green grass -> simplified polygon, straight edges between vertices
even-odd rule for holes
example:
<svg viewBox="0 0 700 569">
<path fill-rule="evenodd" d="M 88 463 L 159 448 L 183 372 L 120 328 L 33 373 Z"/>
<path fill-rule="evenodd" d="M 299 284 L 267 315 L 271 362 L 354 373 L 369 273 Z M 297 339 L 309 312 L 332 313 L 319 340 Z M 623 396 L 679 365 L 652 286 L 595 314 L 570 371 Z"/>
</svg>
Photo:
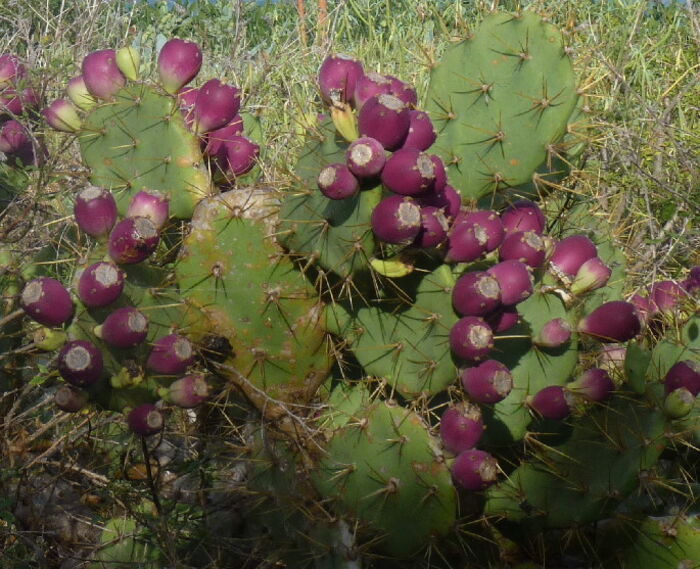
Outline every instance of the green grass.
<svg viewBox="0 0 700 569">
<path fill-rule="evenodd" d="M 294 3 L 257 5 L 230 0 L 218 2 L 196 1 L 187 11 L 158 4 L 89 0 L 5 0 L 0 6 L 0 52 L 17 52 L 29 63 L 47 101 L 61 96 L 67 79 L 78 73 L 80 59 L 92 50 L 137 43 L 144 54 L 146 70 L 153 68 L 158 46 L 172 35 L 198 41 L 206 55 L 201 77 L 215 76 L 244 88 L 246 108 L 260 112 L 264 128 L 263 183 L 284 190 L 293 184 L 292 168 L 308 127 L 322 109 L 315 84 L 316 69 L 329 53 L 344 52 L 363 60 L 367 69 L 393 74 L 415 84 L 420 96 L 426 92 L 431 64 L 448 42 L 463 36 L 489 11 L 492 2 L 447 0 L 349 0 L 331 3 L 327 34 L 317 28 L 316 2 L 307 1 L 307 44 L 303 44 Z M 646 1 L 529 2 L 569 31 L 583 90 L 588 95 L 594 118 L 584 168 L 564 183 L 567 190 L 586 197 L 613 222 L 631 261 L 627 288 L 631 292 L 659 277 L 680 278 L 700 260 L 700 14 L 689 7 L 661 7 Z M 112 483 L 112 478 L 142 460 L 139 450 L 122 441 L 108 418 L 82 415 L 54 422 L 49 401 L 42 400 L 42 388 L 30 385 L 0 396 L 0 465 L 0 494 L 11 497 L 16 481 L 31 476 L 49 483 L 63 477 L 83 492 L 83 500 L 97 500 L 102 514 L 129 511 L 138 516 L 153 540 L 172 554 L 174 539 L 206 539 L 190 529 L 199 523 L 193 509 L 173 510 L 167 524 L 157 524 L 153 517 L 134 508 L 152 495 L 144 481 Z M 48 130 L 43 134 L 52 158 L 30 174 L 30 182 L 15 213 L 0 217 L 0 230 L 20 214 L 33 223 L 9 247 L 22 258 L 48 239 L 60 239 L 73 193 L 87 181 L 75 144 L 66 143 L 64 137 Z M 49 537 L 26 531 L 7 506 L 9 498 L 0 499 L 0 548 L 6 551 L 0 567 L 54 567 L 65 550 Z M 225 483 L 212 478 L 206 467 L 246 439 L 234 429 L 213 429 L 194 444 L 184 414 L 178 423 L 193 452 L 178 465 L 206 486 Z M 240 553 L 228 559 L 263 567 L 264 553 L 221 534 L 220 545 Z M 210 414 L 226 416 L 232 425 L 240 423 L 240 412 L 219 401 Z M 59 456 L 42 457 L 42 446 L 58 441 Z M 210 567 L 225 567 L 225 559 L 211 561 Z M 62 467 L 60 458 L 85 471 Z M 222 508 L 236 508 L 222 498 Z"/>
</svg>

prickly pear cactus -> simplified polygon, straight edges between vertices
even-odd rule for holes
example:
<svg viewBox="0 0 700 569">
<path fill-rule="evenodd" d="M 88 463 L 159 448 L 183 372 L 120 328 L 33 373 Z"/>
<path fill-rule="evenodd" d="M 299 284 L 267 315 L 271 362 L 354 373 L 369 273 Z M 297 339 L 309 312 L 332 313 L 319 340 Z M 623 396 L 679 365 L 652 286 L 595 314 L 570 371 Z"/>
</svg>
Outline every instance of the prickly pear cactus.
<svg viewBox="0 0 700 569">
<path fill-rule="evenodd" d="M 158 390 L 172 383 L 172 378 L 148 371 L 145 364 L 156 340 L 181 329 L 185 308 L 176 291 L 168 281 L 168 275 L 162 268 L 145 265 L 123 266 L 126 275 L 124 289 L 118 300 L 106 307 L 90 308 L 78 299 L 75 317 L 66 331 L 70 340 L 86 340 L 97 346 L 102 355 L 106 381 L 100 381 L 87 390 L 91 397 L 103 407 L 116 411 L 132 408 L 140 404 L 154 402 L 159 399 Z M 126 348 L 115 347 L 96 334 L 96 329 L 111 314 L 122 307 L 135 307 L 148 318 L 148 331 L 145 340 L 132 347 Z M 92 259 L 100 259 L 105 254 L 98 249 Z M 76 289 L 80 270 L 75 277 Z"/>
<path fill-rule="evenodd" d="M 171 215 L 180 218 L 190 218 L 196 204 L 213 190 L 208 171 L 197 139 L 188 129 L 180 112 L 177 98 L 160 92 L 149 84 L 127 85 L 117 93 L 114 100 L 102 102 L 86 114 L 78 135 L 83 160 L 91 170 L 91 183 L 113 191 L 121 212 L 125 213 L 128 203 L 139 190 L 161 191 L 170 198 Z"/>
<path fill-rule="evenodd" d="M 362 405 L 346 413 L 337 411 L 330 424 L 338 425 L 328 431 L 326 453 L 313 477 L 314 484 L 322 495 L 332 499 L 335 507 L 346 515 L 357 517 L 379 533 L 377 537 L 381 547 L 394 556 L 406 557 L 416 553 L 431 539 L 444 535 L 452 528 L 456 518 L 456 493 L 447 468 L 432 438 L 418 415 L 397 405 L 379 401 L 371 402 L 365 393 Z"/>
<path fill-rule="evenodd" d="M 192 308 L 192 334 L 198 338 L 212 330 L 228 338 L 233 350 L 229 364 L 268 397 L 290 401 L 308 400 L 326 377 L 330 364 L 323 327 L 319 326 L 322 305 L 312 286 L 300 278 L 292 262 L 279 249 L 270 233 L 270 227 L 245 215 L 246 207 L 230 206 L 230 200 L 237 197 L 225 195 L 207 200 L 198 207 L 190 233 L 185 240 L 182 254 L 176 270 L 182 296 Z"/>
<path fill-rule="evenodd" d="M 598 546 L 612 552 L 612 557 L 604 565 L 605 569 L 631 569 L 635 567 L 646 567 L 653 569 L 677 568 L 682 569 L 694 568 L 700 566 L 700 521 L 697 514 L 690 513 L 670 516 L 624 519 L 613 520 L 600 530 Z"/>
<path fill-rule="evenodd" d="M 411 399 L 423 394 L 435 394 L 444 390 L 455 381 L 456 371 L 451 357 L 448 337 L 450 329 L 457 319 L 451 306 L 448 292 L 454 284 L 454 278 L 449 267 L 443 265 L 431 273 L 410 276 L 400 282 L 400 295 L 383 299 L 375 306 L 364 306 L 360 304 L 338 303 L 328 308 L 327 324 L 329 331 L 343 339 L 361 364 L 366 374 L 383 378 L 404 397 Z"/>
<path fill-rule="evenodd" d="M 670 330 L 667 337 L 653 349 L 653 358 L 642 358 L 637 350 L 628 350 L 625 368 L 632 370 L 632 360 L 645 360 L 650 365 L 627 373 L 626 380 L 612 399 L 593 408 L 578 420 L 571 423 L 571 432 L 566 434 L 564 442 L 535 445 L 530 454 L 509 476 L 507 480 L 488 490 L 485 513 L 520 525 L 532 531 L 590 523 L 610 515 L 625 497 L 638 488 L 647 472 L 653 470 L 662 453 L 674 438 L 675 422 L 664 410 L 663 379 L 672 365 L 683 360 L 700 361 L 700 341 L 697 332 L 700 319 L 693 315 L 685 324 L 680 332 Z"/>
<path fill-rule="evenodd" d="M 554 26 L 543 21 L 534 12 L 520 12 L 515 14 L 501 13 L 491 15 L 467 38 L 449 47 L 432 72 L 426 107 L 439 133 L 435 148 L 446 164 L 451 182 L 465 199 L 477 200 L 504 192 L 518 195 L 518 186 L 532 184 L 536 192 L 545 191 L 548 182 L 556 182 L 562 169 L 567 169 L 565 154 L 568 148 L 576 146 L 577 141 L 564 141 L 568 124 L 576 124 L 575 112 L 578 99 L 575 74 L 561 34 Z M 531 184 L 535 175 L 539 183 Z"/>
<path fill-rule="evenodd" d="M 300 255 L 306 262 L 317 264 L 324 270 L 344 279 L 360 275 L 360 279 L 369 271 L 368 262 L 374 253 L 375 239 L 369 225 L 370 214 L 381 198 L 381 188 L 376 182 L 352 198 L 344 200 L 331 200 L 317 190 L 317 179 L 320 171 L 329 164 L 344 160 L 348 144 L 336 131 L 332 122 L 327 118 L 317 127 L 303 151 L 295 171 L 300 181 L 299 191 L 285 199 L 280 210 L 280 242 L 294 255 Z"/>
<path fill-rule="evenodd" d="M 100 539 L 100 544 L 89 566 L 92 569 L 111 569 L 127 565 L 136 565 L 145 569 L 154 569 L 162 565 L 163 557 L 159 550 L 151 543 L 139 535 L 139 528 L 133 518 L 113 518 L 105 524 Z"/>
</svg>

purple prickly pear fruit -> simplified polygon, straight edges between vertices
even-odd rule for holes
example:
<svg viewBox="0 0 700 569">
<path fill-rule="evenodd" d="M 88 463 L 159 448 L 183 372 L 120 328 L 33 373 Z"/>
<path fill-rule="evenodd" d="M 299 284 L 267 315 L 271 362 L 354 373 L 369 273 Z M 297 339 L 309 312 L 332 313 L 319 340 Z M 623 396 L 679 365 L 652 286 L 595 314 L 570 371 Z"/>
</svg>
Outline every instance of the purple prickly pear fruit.
<svg viewBox="0 0 700 569">
<path fill-rule="evenodd" d="M 483 316 L 491 312 L 500 305 L 500 288 L 497 280 L 491 275 L 484 271 L 473 271 L 464 274 L 457 281 L 452 292 L 452 301 L 455 311 L 463 316 Z"/>
<path fill-rule="evenodd" d="M 235 87 L 223 83 L 217 79 L 211 79 L 199 88 L 193 110 L 194 120 L 193 125 L 195 134 L 201 134 L 224 127 L 233 119 L 240 109 L 240 91 Z"/>
<path fill-rule="evenodd" d="M 637 310 L 638 315 L 642 326 L 646 326 L 647 323 L 651 315 L 652 309 L 650 298 L 642 296 L 638 294 L 633 294 L 629 301 Z"/>
<path fill-rule="evenodd" d="M 363 76 L 364 70 L 361 62 L 347 55 L 337 54 L 326 58 L 320 67 L 318 77 L 319 87 L 323 101 L 328 105 L 345 103 L 353 106 L 355 89 L 359 78 Z"/>
<path fill-rule="evenodd" d="M 489 210 L 479 210 L 461 213 L 455 218 L 454 225 L 472 227 L 478 240 L 484 247 L 486 252 L 492 251 L 498 248 L 501 244 L 504 238 L 505 234 L 500 218 L 496 212 Z"/>
<path fill-rule="evenodd" d="M 225 142 L 230 140 L 236 136 L 242 135 L 244 130 L 244 124 L 241 116 L 238 113 L 229 124 L 219 129 L 211 131 L 202 137 L 203 148 L 203 152 L 209 156 L 218 156 Z"/>
<path fill-rule="evenodd" d="M 418 100 L 416 89 L 411 85 L 391 75 L 387 75 L 386 77 L 390 82 L 390 93 L 400 99 L 410 108 L 415 108 L 417 104 Z"/>
<path fill-rule="evenodd" d="M 416 199 L 421 206 L 433 206 L 444 210 L 445 214 L 448 219 L 454 219 L 458 216 L 461 206 L 461 198 L 457 191 L 450 185 L 445 185 L 441 191 L 438 190 L 426 196 L 418 196 Z M 436 176 L 436 189 L 438 182 L 438 176 Z"/>
<path fill-rule="evenodd" d="M 194 363 L 195 353 L 192 344 L 186 337 L 176 334 L 170 334 L 155 341 L 146 363 L 147 368 L 156 373 L 166 375 L 178 375 L 183 373 Z"/>
<path fill-rule="evenodd" d="M 115 50 L 109 49 L 92 52 L 83 59 L 81 69 L 83 78 L 88 91 L 94 96 L 103 99 L 111 99 L 126 83 L 126 78 L 119 68 L 116 61 L 116 54 Z"/>
<path fill-rule="evenodd" d="M 487 270 L 498 281 L 501 291 L 501 302 L 505 305 L 514 305 L 528 298 L 533 292 L 533 279 L 531 271 L 529 267 L 523 263 L 513 260 L 509 260 L 500 262 Z"/>
<path fill-rule="evenodd" d="M 116 62 L 117 66 L 127 79 L 134 81 L 138 80 L 140 63 L 140 54 L 135 48 L 128 46 L 116 50 Z"/>
<path fill-rule="evenodd" d="M 0 87 L 7 84 L 18 82 L 26 77 L 26 68 L 15 55 L 5 53 L 0 55 Z"/>
<path fill-rule="evenodd" d="M 164 418 L 162 412 L 153 404 L 145 403 L 134 408 L 128 413 L 127 422 L 130 430 L 136 434 L 142 436 L 148 436 L 160 432 L 164 426 Z"/>
<path fill-rule="evenodd" d="M 485 451 L 475 449 L 467 450 L 459 454 L 452 466 L 452 476 L 454 480 L 459 486 L 468 491 L 480 491 L 485 489 L 494 484 L 497 479 L 499 470 L 497 460 L 491 455 Z"/>
<path fill-rule="evenodd" d="M 430 156 L 414 148 L 401 148 L 392 154 L 386 162 L 381 174 L 381 180 L 385 187 L 396 194 L 412 196 L 428 193 L 434 188 L 435 176 L 434 164 Z"/>
<path fill-rule="evenodd" d="M 29 317 L 41 324 L 52 327 L 59 326 L 69 321 L 74 314 L 74 304 L 67 289 L 57 280 L 49 277 L 38 277 L 27 282 L 20 295 L 20 306 Z"/>
<path fill-rule="evenodd" d="M 348 147 L 346 154 L 346 164 L 350 171 L 358 178 L 372 178 L 380 174 L 386 162 L 386 151 L 379 141 L 370 137 L 361 137 L 352 142 Z"/>
<path fill-rule="evenodd" d="M 101 352 L 95 345 L 88 341 L 82 340 L 75 340 L 66 343 L 61 349 L 57 357 L 57 366 L 61 377 L 71 384 L 80 387 L 93 385 L 101 378 L 103 370 L 103 360 Z"/>
<path fill-rule="evenodd" d="M 526 264 L 531 267 L 536 268 L 540 266 L 544 263 L 546 252 L 544 242 L 540 235 L 535 232 L 530 230 L 530 231 L 508 233 L 501 244 L 499 250 L 499 256 L 500 260 L 515 260 Z"/>
<path fill-rule="evenodd" d="M 188 42 L 177 38 L 173 38 L 164 44 L 158 56 L 158 72 L 162 86 L 166 92 L 174 95 L 184 86 L 194 79 L 200 70 L 202 63 L 202 53 L 198 45 L 193 42 Z"/>
<path fill-rule="evenodd" d="M 528 200 L 518 200 L 506 208 L 501 214 L 501 219 L 504 228 L 507 233 L 511 233 L 521 231 L 533 231 L 539 234 L 543 234 L 546 224 L 546 220 L 544 214 L 536 203 Z"/>
<path fill-rule="evenodd" d="M 42 114 L 47 123 L 54 129 L 62 132 L 71 133 L 77 132 L 81 127 L 82 122 L 74 106 L 67 99 L 57 99 L 51 103 L 48 107 L 42 110 Z"/>
<path fill-rule="evenodd" d="M 257 162 L 260 149 L 258 145 L 245 136 L 234 136 L 224 142 L 220 151 L 221 161 L 225 172 L 235 178 L 242 176 L 251 171 Z"/>
<path fill-rule="evenodd" d="M 678 419 L 688 415 L 693 408 L 694 407 L 696 398 L 688 389 L 682 387 L 669 392 L 665 398 L 663 407 L 665 415 L 673 419 Z"/>
<path fill-rule="evenodd" d="M 87 405 L 88 401 L 88 394 L 85 392 L 71 385 L 66 384 L 59 387 L 54 395 L 54 404 L 61 410 L 68 413 L 74 413 L 79 411 Z"/>
<path fill-rule="evenodd" d="M 448 408 L 442 415 L 440 421 L 440 436 L 444 447 L 450 452 L 456 455 L 475 447 L 481 438 L 485 429 L 480 408 L 476 405 L 468 402 L 462 402 Z"/>
<path fill-rule="evenodd" d="M 109 236 L 108 249 L 109 255 L 117 264 L 135 264 L 143 261 L 155 251 L 159 241 L 159 234 L 155 225 L 147 217 L 136 217 L 123 219 L 115 225 Z"/>
<path fill-rule="evenodd" d="M 546 322 L 533 338 L 533 344 L 546 348 L 555 348 L 561 346 L 570 340 L 572 331 L 572 327 L 567 321 L 562 318 L 556 318 Z"/>
<path fill-rule="evenodd" d="M 97 238 L 105 236 L 111 231 L 117 218 L 117 207 L 113 195 L 108 190 L 94 186 L 91 186 L 82 190 L 76 198 L 74 206 L 74 212 L 75 220 L 81 230 L 93 237 Z"/>
<path fill-rule="evenodd" d="M 576 295 L 585 293 L 603 287 L 608 281 L 613 271 L 597 256 L 589 259 L 582 264 L 575 276 L 570 288 L 571 292 Z"/>
<path fill-rule="evenodd" d="M 519 314 L 515 306 L 503 306 L 496 310 L 492 313 L 485 316 L 486 321 L 491 327 L 495 333 L 500 333 L 511 329 L 519 322 Z"/>
<path fill-rule="evenodd" d="M 444 214 L 441 209 L 431 206 L 420 206 L 421 216 L 421 222 L 422 226 L 420 231 L 412 245 L 419 248 L 429 248 L 436 247 L 446 240 L 449 226 Z"/>
<path fill-rule="evenodd" d="M 435 175 L 434 189 L 434 193 L 439 193 L 444 191 L 447 185 L 447 174 L 445 168 L 444 163 L 440 157 L 436 155 L 429 155 L 433 163 Z M 461 197 L 457 194 L 459 205 L 456 212 L 453 215 L 454 218 L 458 214 L 461 207 Z M 456 193 L 453 187 L 452 190 Z"/>
<path fill-rule="evenodd" d="M 486 360 L 477 366 L 465 368 L 462 372 L 461 377 L 462 384 L 470 399 L 478 403 L 487 404 L 493 404 L 502 400 L 510 394 L 513 386 L 513 380 L 512 375 L 508 367 L 504 364 L 496 360 Z"/>
<path fill-rule="evenodd" d="M 576 380 L 566 385 L 566 389 L 575 394 L 580 395 L 589 400 L 595 402 L 601 402 L 610 399 L 615 388 L 615 384 L 606 370 L 599 368 L 590 368 L 578 376 Z"/>
<path fill-rule="evenodd" d="M 26 144 L 30 143 L 30 139 L 24 126 L 16 120 L 12 119 L 4 123 L 0 129 L 0 151 L 7 154 L 15 152 L 22 148 Z"/>
<path fill-rule="evenodd" d="M 319 175 L 317 183 L 319 188 L 324 195 L 330 199 L 339 200 L 353 196 L 359 192 L 360 188 L 359 183 L 357 179 L 346 165 L 342 163 L 335 163 L 329 165 L 322 169 Z"/>
<path fill-rule="evenodd" d="M 453 223 L 448 235 L 448 244 L 445 258 L 445 262 L 450 263 L 469 262 L 477 260 L 487 252 L 485 246 L 478 238 L 473 227 L 465 224 L 461 224 Z"/>
<path fill-rule="evenodd" d="M 585 261 L 597 256 L 597 249 L 593 242 L 585 235 L 574 235 L 565 238 L 556 243 L 552 254 L 549 261 L 550 271 L 558 278 L 566 284 L 570 284 Z"/>
<path fill-rule="evenodd" d="M 668 315 L 672 315 L 683 301 L 688 298 L 688 293 L 682 286 L 674 281 L 668 280 L 653 283 L 650 288 L 649 295 L 650 306 L 652 314 L 657 313 Z"/>
<path fill-rule="evenodd" d="M 611 301 L 600 306 L 591 313 L 578 322 L 578 332 L 594 337 L 601 342 L 625 342 L 637 336 L 641 330 L 641 324 L 638 312 L 633 304 L 623 301 Z"/>
<path fill-rule="evenodd" d="M 354 97 L 355 106 L 359 111 L 367 101 L 373 97 L 378 95 L 391 93 L 391 80 L 388 78 L 376 72 L 369 72 L 358 77 L 355 88 Z"/>
<path fill-rule="evenodd" d="M 0 91 L 0 117 L 4 114 L 14 115 L 17 116 L 22 114 L 24 109 L 23 108 L 22 99 L 19 92 L 12 88 L 8 88 Z"/>
<path fill-rule="evenodd" d="M 162 193 L 154 190 L 146 191 L 141 190 L 131 200 L 127 210 L 127 217 L 131 218 L 140 217 L 144 217 L 149 219 L 157 229 L 161 229 L 168 219 L 169 215 L 169 197 Z"/>
<path fill-rule="evenodd" d="M 690 271 L 688 277 L 680 284 L 686 291 L 690 296 L 700 296 L 700 266 L 694 266 Z"/>
<path fill-rule="evenodd" d="M 133 347 L 143 342 L 146 338 L 148 332 L 149 322 L 147 317 L 140 311 L 134 307 L 123 307 L 117 309 L 106 318 L 102 325 L 96 327 L 95 333 L 102 339 L 109 344 L 115 347 L 124 349 Z"/>
<path fill-rule="evenodd" d="M 664 378 L 664 385 L 666 394 L 680 388 L 684 388 L 690 391 L 695 398 L 700 392 L 700 365 L 696 362 L 689 360 L 684 360 L 676 363 L 669 369 Z"/>
<path fill-rule="evenodd" d="M 531 409 L 546 419 L 561 420 L 569 416 L 571 412 L 574 401 L 571 400 L 571 395 L 561 386 L 557 385 L 553 385 L 544 388 L 537 392 L 534 396 L 530 397 L 527 403 Z"/>
<path fill-rule="evenodd" d="M 358 126 L 360 135 L 374 138 L 379 141 L 386 150 L 392 151 L 400 148 L 406 137 L 410 123 L 408 109 L 405 104 L 393 95 L 381 94 L 370 99 L 362 106 L 358 116 Z"/>
<path fill-rule="evenodd" d="M 465 360 L 476 361 L 483 360 L 489 353 L 493 347 L 493 332 L 483 318 L 472 316 L 465 316 L 456 322 L 450 331 L 449 339 L 452 352 L 458 357 Z"/>
<path fill-rule="evenodd" d="M 385 198 L 374 208 L 371 218 L 371 226 L 376 237 L 383 242 L 395 244 L 409 244 L 417 237 L 422 227 L 421 210 L 412 198 L 405 196 L 393 195 Z"/>
<path fill-rule="evenodd" d="M 98 103 L 97 99 L 89 92 L 81 74 L 69 80 L 66 89 L 66 94 L 73 104 L 82 110 L 88 111 L 95 107 Z"/>
<path fill-rule="evenodd" d="M 409 126 L 408 133 L 402 148 L 413 148 L 424 151 L 431 147 L 437 138 L 437 134 L 435 130 L 432 122 L 427 114 L 423 111 L 413 109 L 409 111 Z"/>
<path fill-rule="evenodd" d="M 83 303 L 89 307 L 103 307 L 108 305 L 115 301 L 121 294 L 123 290 L 125 276 L 124 272 L 111 262 L 98 262 L 91 265 L 84 270 L 79 278 L 77 290 L 78 296 Z"/>
<path fill-rule="evenodd" d="M 183 408 L 193 408 L 204 402 L 209 397 L 209 386 L 205 378 L 204 374 L 198 373 L 185 376 L 175 381 L 170 385 L 164 398 L 169 402 Z"/>
</svg>

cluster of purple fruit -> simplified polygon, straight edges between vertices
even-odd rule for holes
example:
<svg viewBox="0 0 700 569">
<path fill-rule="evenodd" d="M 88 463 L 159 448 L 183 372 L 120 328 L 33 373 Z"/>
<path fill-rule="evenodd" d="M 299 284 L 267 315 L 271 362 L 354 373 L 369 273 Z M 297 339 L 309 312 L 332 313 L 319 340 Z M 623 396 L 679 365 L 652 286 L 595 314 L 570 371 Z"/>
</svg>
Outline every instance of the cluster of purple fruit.
<svg viewBox="0 0 700 569">
<path fill-rule="evenodd" d="M 415 89 L 397 78 L 364 71 L 361 63 L 346 56 L 338 55 L 327 58 L 319 70 L 319 85 L 323 99 L 335 110 L 351 114 L 355 109 L 359 137 L 352 141 L 347 150 L 345 162 L 330 164 L 321 171 L 318 180 L 319 189 L 330 199 L 343 199 L 356 195 L 363 185 L 374 185 L 380 180 L 388 194 L 374 209 L 371 222 L 374 233 L 382 242 L 420 247 L 435 247 L 446 239 L 448 227 L 448 219 L 457 215 L 460 205 L 459 195 L 447 182 L 444 164 L 438 156 L 427 153 L 437 136 L 431 120 L 425 112 L 416 109 L 417 99 Z"/>
<path fill-rule="evenodd" d="M 175 38 L 166 42 L 159 53 L 157 68 L 161 86 L 166 93 L 176 96 L 185 121 L 191 131 L 199 137 L 202 150 L 226 176 L 238 177 L 250 171 L 256 163 L 259 152 L 259 146 L 243 135 L 243 121 L 239 113 L 241 91 L 216 79 L 210 79 L 197 88 L 187 86 L 199 73 L 202 63 L 202 52 L 197 44 Z M 106 49 L 90 53 L 82 60 L 81 75 L 71 78 L 66 88 L 67 99 L 56 99 L 43 113 L 48 123 L 58 131 L 75 132 L 80 129 L 81 122 L 76 107 L 88 112 L 102 101 L 111 101 L 128 82 L 138 80 L 139 54 L 132 48 L 123 48 L 119 50 Z"/>
<path fill-rule="evenodd" d="M 75 283 L 75 293 L 86 310 L 109 307 L 121 298 L 127 275 L 121 266 L 144 262 L 155 250 L 159 241 L 159 231 L 168 219 L 168 200 L 156 192 L 141 191 L 132 199 L 125 219 L 117 220 L 117 206 L 112 194 L 106 190 L 92 186 L 80 191 L 74 205 L 75 220 L 80 229 L 97 240 L 106 241 L 109 258 L 92 264 L 80 272 Z M 202 373 L 186 373 L 195 361 L 195 348 L 185 336 L 174 333 L 156 339 L 146 361 L 146 369 L 159 376 L 181 376 L 160 394 L 167 401 L 186 408 L 194 407 L 206 399 L 209 387 Z M 80 410 L 88 401 L 88 394 L 81 388 L 91 388 L 104 380 L 105 371 L 102 352 L 96 343 L 81 338 L 65 342 L 57 355 L 57 371 L 67 383 L 56 392 L 55 401 L 62 410 L 72 412 Z M 27 315 L 40 324 L 53 328 L 68 324 L 74 316 L 75 306 L 69 290 L 55 278 L 39 277 L 28 282 L 21 292 L 20 305 Z M 111 348 L 126 350 L 140 346 L 146 341 L 150 321 L 144 312 L 133 306 L 122 306 L 114 309 L 94 331 L 95 336 Z M 143 404 L 133 409 L 129 416 L 129 424 L 136 433 L 143 435 L 152 434 L 162 428 L 163 420 L 160 410 L 153 404 Z"/>
<path fill-rule="evenodd" d="M 35 164 L 35 154 L 31 134 L 26 124 L 18 120 L 39 107 L 39 98 L 34 89 L 26 85 L 27 79 L 27 69 L 16 56 L 11 54 L 0 54 L 0 151 L 9 157 L 18 159 L 23 165 Z"/>
</svg>

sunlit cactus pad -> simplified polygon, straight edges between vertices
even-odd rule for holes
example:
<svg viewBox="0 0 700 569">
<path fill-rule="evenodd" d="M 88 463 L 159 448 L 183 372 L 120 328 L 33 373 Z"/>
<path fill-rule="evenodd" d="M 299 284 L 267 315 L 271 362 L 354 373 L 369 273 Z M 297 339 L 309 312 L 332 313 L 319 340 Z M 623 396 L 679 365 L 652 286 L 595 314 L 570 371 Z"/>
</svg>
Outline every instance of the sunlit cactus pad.
<svg viewBox="0 0 700 569">
<path fill-rule="evenodd" d="M 131 198 L 140 190 L 157 190 L 170 196 L 170 214 L 176 217 L 189 218 L 197 202 L 210 193 L 210 181 L 199 146 L 199 140 L 186 127 L 178 106 L 177 99 L 144 84 L 133 84 L 120 89 L 114 101 L 101 103 L 86 115 L 78 136 L 84 161 L 91 170 L 91 181 L 96 185 L 111 189 L 123 214 Z"/>
<path fill-rule="evenodd" d="M 426 106 L 438 132 L 435 147 L 447 166 L 449 179 L 465 198 L 478 199 L 508 188 L 531 182 L 534 172 L 565 151 L 555 146 L 567 132 L 567 123 L 575 108 L 578 97 L 573 66 L 565 50 L 561 33 L 534 13 L 525 12 L 516 14 L 499 13 L 488 17 L 470 37 L 448 48 L 432 73 Z M 546 180 L 546 169 L 538 174 Z"/>
<path fill-rule="evenodd" d="M 411 555 L 426 545 L 431 538 L 443 535 L 451 529 L 456 517 L 456 492 L 446 465 L 436 451 L 436 445 L 419 416 L 406 409 L 379 401 L 372 403 L 365 398 L 364 405 L 354 411 L 350 409 L 346 422 L 336 417 L 334 422 L 343 424 L 330 434 L 327 451 L 314 478 L 314 484 L 322 495 L 332 498 L 341 512 L 354 515 L 381 532 L 381 546 L 392 555 L 400 557 Z"/>
<path fill-rule="evenodd" d="M 203 201 L 197 209 L 190 234 L 184 240 L 184 251 L 176 270 L 182 294 L 192 308 L 192 335 L 213 333 L 227 337 L 233 348 L 230 364 L 270 397 L 296 401 L 310 396 L 327 374 L 330 359 L 326 352 L 325 331 L 319 324 L 322 307 L 312 286 L 301 278 L 289 258 L 283 255 L 263 222 L 244 218 L 241 208 L 231 206 L 225 195 Z"/>
<path fill-rule="evenodd" d="M 451 356 L 448 336 L 450 329 L 458 319 L 452 308 L 449 292 L 454 284 L 454 279 L 450 270 L 446 265 L 442 265 L 432 273 L 411 275 L 397 282 L 404 290 L 391 291 L 385 299 L 374 306 L 363 306 L 357 298 L 355 304 L 339 303 L 328 308 L 328 328 L 345 341 L 368 375 L 383 378 L 404 397 L 413 398 L 423 393 L 434 394 L 444 390 L 456 380 L 457 372 Z"/>
</svg>

